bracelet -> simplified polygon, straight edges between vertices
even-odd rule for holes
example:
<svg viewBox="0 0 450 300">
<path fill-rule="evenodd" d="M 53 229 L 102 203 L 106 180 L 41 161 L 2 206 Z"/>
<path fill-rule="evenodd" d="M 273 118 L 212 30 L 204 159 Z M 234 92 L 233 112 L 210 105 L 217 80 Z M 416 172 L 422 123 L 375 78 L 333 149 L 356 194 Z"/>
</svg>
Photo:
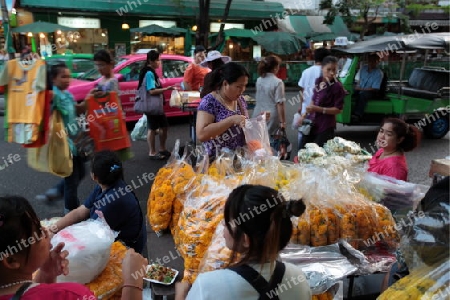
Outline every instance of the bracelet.
<svg viewBox="0 0 450 300">
<path fill-rule="evenodd" d="M 123 287 L 122 288 L 128 287 L 135 288 L 141 291 L 143 291 L 143 288 L 135 285 L 125 284 L 121 286 Z"/>
<path fill-rule="evenodd" d="M 326 108 L 324 106 L 323 109 L 322 113 L 325 114 L 326 114 Z"/>
</svg>

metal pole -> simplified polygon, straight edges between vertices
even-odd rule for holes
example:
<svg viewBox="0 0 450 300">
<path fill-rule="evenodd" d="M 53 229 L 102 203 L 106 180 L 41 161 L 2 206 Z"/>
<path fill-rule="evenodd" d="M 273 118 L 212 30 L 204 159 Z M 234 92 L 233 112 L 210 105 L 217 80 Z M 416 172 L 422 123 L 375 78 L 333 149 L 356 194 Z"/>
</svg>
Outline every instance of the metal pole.
<svg viewBox="0 0 450 300">
<path fill-rule="evenodd" d="M 400 86 L 399 93 L 399 98 L 401 99 L 403 95 L 403 86 L 402 82 L 406 65 L 406 61 L 407 51 L 404 51 L 402 59 L 400 74 L 399 82 Z"/>
<path fill-rule="evenodd" d="M 5 40 L 5 45 L 9 54 L 9 59 L 13 59 L 15 58 L 15 54 L 14 52 L 10 52 L 12 48 L 10 45 L 11 45 L 12 41 L 12 36 L 10 30 L 9 13 L 6 4 L 6 0 L 0 0 L 1 9 L 2 15 L 2 21 L 4 30 Z"/>
</svg>

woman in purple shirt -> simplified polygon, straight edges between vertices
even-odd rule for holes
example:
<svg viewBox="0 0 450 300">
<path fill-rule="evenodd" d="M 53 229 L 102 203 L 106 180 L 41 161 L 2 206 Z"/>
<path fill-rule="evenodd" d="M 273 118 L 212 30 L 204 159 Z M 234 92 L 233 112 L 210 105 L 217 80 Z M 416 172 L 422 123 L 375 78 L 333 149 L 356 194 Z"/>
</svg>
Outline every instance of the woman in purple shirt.
<svg viewBox="0 0 450 300">
<path fill-rule="evenodd" d="M 312 121 L 314 125 L 311 130 L 310 135 L 304 135 L 300 149 L 304 147 L 306 143 L 315 143 L 321 146 L 328 140 L 334 138 L 336 125 L 336 115 L 342 112 L 345 93 L 343 86 L 336 78 L 338 67 L 338 61 L 336 57 L 332 56 L 326 56 L 322 62 L 322 76 L 317 79 L 313 95 L 312 102 L 306 109 L 307 114 L 306 118 Z"/>
<path fill-rule="evenodd" d="M 242 96 L 248 82 L 249 74 L 247 70 L 243 66 L 233 62 L 230 62 L 211 72 L 210 86 L 205 87 L 213 91 L 202 98 L 198 110 L 196 125 L 196 131 L 198 139 L 202 142 L 210 158 L 215 157 L 223 147 L 232 150 L 245 145 L 245 138 L 242 130 L 245 120 L 248 115 L 246 102 Z"/>
</svg>

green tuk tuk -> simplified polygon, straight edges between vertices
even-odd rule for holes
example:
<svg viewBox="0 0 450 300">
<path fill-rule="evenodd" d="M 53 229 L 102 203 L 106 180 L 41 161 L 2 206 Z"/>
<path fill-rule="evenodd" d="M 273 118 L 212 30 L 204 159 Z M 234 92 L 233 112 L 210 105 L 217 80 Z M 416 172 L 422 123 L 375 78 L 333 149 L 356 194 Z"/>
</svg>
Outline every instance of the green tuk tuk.
<svg viewBox="0 0 450 300">
<path fill-rule="evenodd" d="M 94 68 L 93 54 L 79 54 L 66 53 L 62 54 L 56 54 L 48 57 L 44 57 L 45 61 L 46 61 L 48 66 L 50 66 L 62 61 L 66 64 L 71 72 L 72 78 L 77 78 L 81 75 L 90 70 Z"/>
<path fill-rule="evenodd" d="M 444 137 L 449 130 L 450 96 L 449 70 L 444 68 L 426 67 L 426 59 L 423 67 L 414 69 L 407 81 L 402 80 L 405 68 L 407 55 L 413 51 L 439 49 L 449 52 L 450 33 L 417 34 L 405 36 L 385 36 L 365 41 L 359 42 L 345 48 L 333 49 L 350 57 L 344 69 L 339 74 L 339 79 L 348 93 L 344 100 L 344 108 L 341 114 L 337 115 L 337 121 L 345 125 L 366 125 L 379 124 L 384 116 L 396 116 L 422 129 L 426 137 L 438 139 Z M 360 64 L 361 55 L 375 53 L 381 58 L 394 53 L 402 54 L 402 63 L 400 71 L 400 79 L 397 84 L 388 83 L 386 88 L 377 99 L 369 100 L 365 109 L 363 119 L 357 123 L 352 123 L 351 115 L 357 100 L 353 98 L 355 77 Z"/>
</svg>

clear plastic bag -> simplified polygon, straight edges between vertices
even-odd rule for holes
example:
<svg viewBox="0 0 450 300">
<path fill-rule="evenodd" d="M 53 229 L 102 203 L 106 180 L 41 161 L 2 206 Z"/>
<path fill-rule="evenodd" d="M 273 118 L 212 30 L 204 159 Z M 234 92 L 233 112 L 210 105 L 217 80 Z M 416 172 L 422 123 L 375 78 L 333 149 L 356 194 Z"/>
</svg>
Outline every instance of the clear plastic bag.
<svg viewBox="0 0 450 300">
<path fill-rule="evenodd" d="M 333 165 L 328 168 L 309 165 L 302 166 L 297 165 L 299 172 L 298 179 L 289 182 L 283 189 L 283 194 L 288 199 L 297 199 L 302 198 L 308 209 L 298 218 L 292 218 L 294 229 L 291 241 L 310 246 L 323 246 L 335 243 L 340 239 L 344 239 L 357 249 L 363 249 L 381 243 L 386 243 L 391 247 L 395 247 L 398 237 L 396 233 L 394 220 L 390 212 L 383 206 L 367 200 L 363 195 L 356 191 L 352 183 L 347 180 L 353 176 L 348 170 L 339 172 L 340 168 Z M 299 180 L 303 184 L 298 184 Z"/>
<path fill-rule="evenodd" d="M 397 212 L 403 216 L 406 216 L 406 213 L 416 208 L 418 203 L 424 195 L 425 190 L 423 186 L 393 178 L 388 176 L 380 175 L 376 173 L 366 172 L 357 186 L 364 193 L 368 195 L 372 200 L 380 203 L 389 208 L 393 213 Z"/>
<path fill-rule="evenodd" d="M 64 250 L 68 250 L 69 254 L 67 258 L 70 262 L 70 273 L 67 275 L 61 275 L 57 277 L 57 282 L 75 282 L 83 284 L 90 282 L 104 270 L 109 260 L 111 247 L 118 233 L 111 230 L 103 219 L 90 219 L 67 227 L 59 232 L 52 238 L 51 242 L 54 247 L 61 242 L 65 243 Z"/>
<path fill-rule="evenodd" d="M 182 105 L 181 100 L 181 96 L 178 90 L 177 89 L 173 89 L 175 90 L 172 90 L 171 97 L 169 103 L 170 107 L 180 107 Z"/>
<path fill-rule="evenodd" d="M 131 137 L 132 141 L 142 140 L 146 140 L 147 138 L 147 130 L 148 132 L 147 125 L 147 116 L 144 114 L 138 121 L 135 125 L 135 126 L 131 133 Z"/>
<path fill-rule="evenodd" d="M 184 259 L 184 265 L 185 271 L 183 280 L 193 283 L 198 273 L 198 268 L 203 257 L 211 242 L 217 226 L 223 218 L 223 209 L 227 198 L 229 194 L 239 183 L 237 179 L 232 177 L 223 179 L 219 181 L 213 177 L 205 175 L 203 176 L 200 184 L 190 193 L 185 202 L 183 211 L 180 216 L 178 224 L 179 230 L 178 232 L 179 250 Z"/>
<path fill-rule="evenodd" d="M 425 265 L 410 272 L 410 275 L 404 277 L 395 283 L 380 295 L 377 299 L 380 300 L 389 300 L 393 299 L 400 300 L 418 299 L 437 300 L 445 300 L 450 298 L 450 288 L 449 290 L 450 281 L 449 275 L 450 269 L 450 262 L 446 259 L 431 266 L 427 266 Z"/>
<path fill-rule="evenodd" d="M 294 130 L 298 130 L 298 129 L 300 126 L 299 122 L 301 118 L 301 116 L 298 112 L 296 113 L 295 113 L 292 121 L 291 128 Z"/>
<path fill-rule="evenodd" d="M 347 276 L 354 273 L 357 269 L 345 256 L 340 253 L 340 249 L 338 244 L 321 247 L 310 247 L 306 246 L 289 244 L 287 247 L 280 252 L 280 256 L 283 262 L 286 262 L 294 264 L 302 269 L 309 283 L 312 293 L 316 295 L 324 293 L 336 284 L 337 281 L 341 280 Z"/>
<path fill-rule="evenodd" d="M 199 266 L 199 271 L 200 273 L 212 271 L 214 270 L 227 268 L 230 264 L 232 252 L 226 245 L 226 242 L 224 236 L 225 225 L 224 222 L 220 222 L 217 227 L 209 247 L 205 253 L 203 258 Z"/>
<path fill-rule="evenodd" d="M 265 115 L 260 115 L 256 117 L 245 121 L 245 125 L 243 129 L 246 141 L 246 145 L 251 157 L 255 157 L 262 158 L 267 157 L 272 155 L 272 151 L 270 145 L 269 135 L 266 123 L 266 119 Z"/>
<path fill-rule="evenodd" d="M 154 231 L 158 233 L 168 228 L 171 222 L 172 214 L 173 204 L 177 197 L 181 198 L 180 195 L 184 193 L 196 177 L 190 162 L 186 160 L 186 156 L 180 159 L 178 156 L 179 146 L 179 140 L 177 140 L 171 157 L 167 164 L 159 170 L 152 185 L 147 204 L 147 215 L 151 226 Z"/>
</svg>

